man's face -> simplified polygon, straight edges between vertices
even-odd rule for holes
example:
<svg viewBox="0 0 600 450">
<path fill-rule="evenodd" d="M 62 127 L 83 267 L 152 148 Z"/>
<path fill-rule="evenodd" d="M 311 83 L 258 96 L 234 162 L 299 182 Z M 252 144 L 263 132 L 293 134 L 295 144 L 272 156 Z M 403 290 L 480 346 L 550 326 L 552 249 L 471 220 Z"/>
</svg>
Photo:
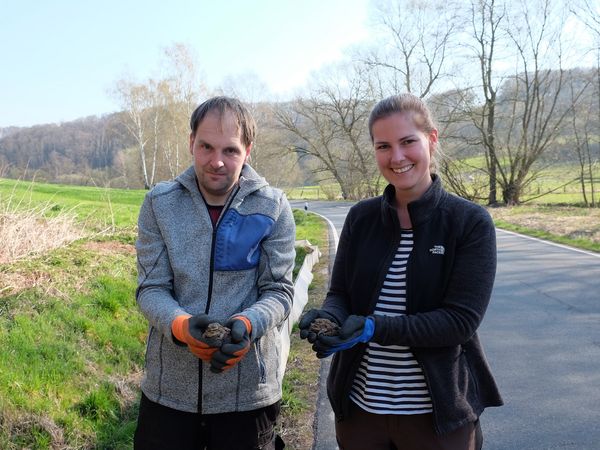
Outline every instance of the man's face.
<svg viewBox="0 0 600 450">
<path fill-rule="evenodd" d="M 199 124 L 195 133 L 190 135 L 190 152 L 194 159 L 194 166 L 199 188 L 208 204 L 215 205 L 223 205 L 232 189 L 237 183 L 243 166 L 249 156 L 252 144 L 246 147 L 242 142 L 239 127 L 232 113 L 226 111 L 222 117 L 216 112 L 209 112 Z"/>
</svg>

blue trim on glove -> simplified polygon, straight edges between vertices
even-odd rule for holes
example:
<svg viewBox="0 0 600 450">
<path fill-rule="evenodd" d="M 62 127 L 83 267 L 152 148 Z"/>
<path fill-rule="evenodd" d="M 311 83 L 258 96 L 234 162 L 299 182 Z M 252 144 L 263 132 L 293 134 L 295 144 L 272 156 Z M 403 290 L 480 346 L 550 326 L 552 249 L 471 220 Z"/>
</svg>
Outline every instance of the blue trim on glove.
<svg viewBox="0 0 600 450">
<path fill-rule="evenodd" d="M 313 347 L 317 352 L 317 356 L 320 358 L 327 357 L 339 351 L 346 350 L 359 343 L 365 343 L 370 341 L 373 336 L 375 327 L 375 320 L 371 317 L 367 317 L 364 322 L 364 325 L 362 331 L 359 335 L 344 341 L 339 337 L 333 339 L 341 340 L 340 344 L 336 344 L 329 346 L 327 346 L 324 341 L 332 339 L 333 338 L 317 338 L 318 343 Z"/>
</svg>

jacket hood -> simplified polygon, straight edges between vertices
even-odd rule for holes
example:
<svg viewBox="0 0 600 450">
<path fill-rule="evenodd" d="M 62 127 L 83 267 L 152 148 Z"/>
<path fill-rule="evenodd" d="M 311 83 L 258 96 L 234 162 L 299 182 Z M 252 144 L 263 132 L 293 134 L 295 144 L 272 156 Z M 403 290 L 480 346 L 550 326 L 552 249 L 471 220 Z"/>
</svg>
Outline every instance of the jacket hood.
<svg viewBox="0 0 600 450">
<path fill-rule="evenodd" d="M 263 187 L 268 186 L 268 182 L 255 171 L 252 167 L 244 163 L 238 183 L 240 191 L 239 194 L 242 198 Z M 201 195 L 197 185 L 195 170 L 193 165 L 192 165 L 174 179 L 194 195 Z"/>
<path fill-rule="evenodd" d="M 413 227 L 417 227 L 430 219 L 435 209 L 441 202 L 444 196 L 447 195 L 443 189 L 440 177 L 436 174 L 431 174 L 432 182 L 424 194 L 418 199 L 408 204 L 408 209 Z M 396 210 L 395 189 L 393 185 L 388 184 L 383 193 L 381 205 L 381 211 L 383 223 L 387 226 L 399 225 Z"/>
</svg>

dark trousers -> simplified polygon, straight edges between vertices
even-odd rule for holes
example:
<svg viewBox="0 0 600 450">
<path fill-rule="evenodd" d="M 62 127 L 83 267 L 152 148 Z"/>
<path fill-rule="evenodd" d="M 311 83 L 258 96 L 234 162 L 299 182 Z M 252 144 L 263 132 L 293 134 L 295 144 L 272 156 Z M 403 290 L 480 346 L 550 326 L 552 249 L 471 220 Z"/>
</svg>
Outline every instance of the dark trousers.
<svg viewBox="0 0 600 450">
<path fill-rule="evenodd" d="M 391 415 L 373 414 L 365 411 L 352 402 L 350 417 L 336 423 L 336 437 L 340 450 L 480 450 L 482 446 L 482 435 L 479 421 L 471 423 L 445 435 L 437 435 L 434 430 L 432 414 L 404 415 Z"/>
<path fill-rule="evenodd" d="M 138 422 L 134 438 L 134 449 L 139 450 L 247 450 L 276 450 L 284 448 L 283 442 L 279 436 L 275 434 L 274 428 L 280 411 L 280 402 L 260 409 L 248 411 L 217 414 L 204 414 L 184 412 L 169 408 L 151 401 L 142 393 L 139 411 Z"/>
</svg>

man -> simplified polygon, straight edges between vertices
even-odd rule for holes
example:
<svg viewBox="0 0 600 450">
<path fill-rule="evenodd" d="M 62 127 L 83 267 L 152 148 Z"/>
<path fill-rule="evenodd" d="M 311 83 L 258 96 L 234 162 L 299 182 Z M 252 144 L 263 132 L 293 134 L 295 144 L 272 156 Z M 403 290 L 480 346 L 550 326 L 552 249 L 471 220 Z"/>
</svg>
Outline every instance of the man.
<svg viewBox="0 0 600 450">
<path fill-rule="evenodd" d="M 289 314 L 293 297 L 292 270 L 294 262 L 295 225 L 289 203 L 281 191 L 273 188 L 247 164 L 255 134 L 255 123 L 245 106 L 235 99 L 216 96 L 200 105 L 191 116 L 190 151 L 195 163 L 172 182 L 159 184 L 147 194 L 140 212 L 137 248 L 139 277 L 136 301 L 150 324 L 139 416 L 134 442 L 135 449 L 266 449 L 283 448 L 283 443 L 274 431 L 281 400 L 279 327 Z M 220 322 L 231 330 L 229 343 L 218 344 L 202 336 L 209 323 Z"/>
</svg>

